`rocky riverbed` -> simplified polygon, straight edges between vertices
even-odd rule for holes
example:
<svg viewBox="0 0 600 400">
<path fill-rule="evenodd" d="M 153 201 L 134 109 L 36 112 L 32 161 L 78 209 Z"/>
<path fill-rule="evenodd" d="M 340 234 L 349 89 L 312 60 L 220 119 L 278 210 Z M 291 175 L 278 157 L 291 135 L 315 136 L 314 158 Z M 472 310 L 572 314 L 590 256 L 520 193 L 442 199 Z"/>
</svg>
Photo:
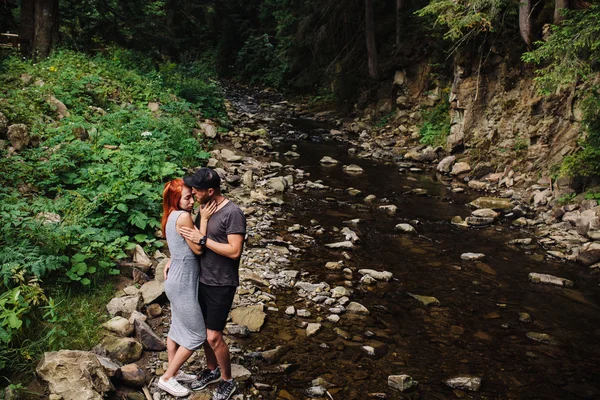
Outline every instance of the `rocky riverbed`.
<svg viewBox="0 0 600 400">
<path fill-rule="evenodd" d="M 571 399 L 600 397 L 599 294 L 597 271 L 600 257 L 598 238 L 598 206 L 588 202 L 559 207 L 552 204 L 564 189 L 544 178 L 532 183 L 509 168 L 504 171 L 473 171 L 467 162 L 442 150 L 418 145 L 413 138 L 416 115 L 405 113 L 405 129 L 374 128 L 360 119 L 347 120 L 330 113 L 312 114 L 268 92 L 257 93 L 229 88 L 230 114 L 234 129 L 220 136 L 209 120 L 201 128 L 219 142 L 207 165 L 218 169 L 226 184 L 226 195 L 242 206 L 248 218 L 248 238 L 240 272 L 242 280 L 227 329 L 240 392 L 233 398 L 297 399 L 434 398 Z M 112 332 L 96 349 L 106 372 L 117 386 L 117 396 L 134 399 L 146 396 L 136 388 L 147 386 L 147 395 L 156 400 L 171 397 L 153 387 L 153 381 L 165 370 L 166 354 L 161 346 L 169 324 L 169 308 L 163 294 L 162 271 L 167 259 L 161 252 L 148 257 L 140 247 L 130 263 L 122 264 L 122 273 L 131 278 L 107 308 L 114 317 L 105 327 Z M 97 378 L 89 393 L 111 392 L 111 380 Z M 190 371 L 202 369 L 201 351 L 187 366 Z M 208 390 L 189 396 L 194 399 L 210 399 Z M 48 359 L 41 362 L 40 371 L 53 363 Z M 63 354 L 70 359 L 87 355 Z M 91 359 L 90 369 L 101 371 Z"/>
</svg>

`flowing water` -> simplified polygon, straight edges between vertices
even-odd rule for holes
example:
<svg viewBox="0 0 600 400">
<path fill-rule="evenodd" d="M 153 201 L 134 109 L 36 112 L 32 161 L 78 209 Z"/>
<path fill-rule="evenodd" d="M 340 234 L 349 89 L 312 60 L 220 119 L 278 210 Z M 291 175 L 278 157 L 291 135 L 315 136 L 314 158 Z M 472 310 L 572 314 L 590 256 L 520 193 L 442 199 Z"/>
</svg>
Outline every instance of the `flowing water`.
<svg viewBox="0 0 600 400">
<path fill-rule="evenodd" d="M 473 192 L 458 194 L 452 192 L 442 177 L 431 172 L 414 173 L 400 172 L 397 166 L 348 156 L 346 144 L 317 140 L 328 130 L 293 115 L 282 126 L 280 113 L 270 124 L 269 130 L 286 137 L 275 146 L 281 155 L 296 145 L 300 158 L 275 160 L 309 172 L 311 181 L 321 180 L 333 189 L 288 193 L 283 208 L 290 217 L 278 222 L 277 228 L 283 238 L 293 240 L 286 228 L 295 223 L 308 227 L 317 223 L 326 231 L 288 268 L 309 273 L 301 279 L 343 286 L 346 279 L 341 271 L 329 271 L 324 268 L 325 262 L 344 260 L 344 265 L 354 270 L 365 268 L 391 271 L 395 278 L 390 282 L 369 286 L 358 283 L 359 275 L 354 271 L 351 299 L 364 305 L 371 311 L 368 317 L 354 318 L 345 313 L 337 324 L 326 321 L 328 307 L 308 306 L 313 315 L 306 320 L 314 323 L 321 316 L 323 328 L 316 336 L 307 339 L 298 317 L 288 318 L 283 312 L 289 304 L 303 309 L 307 304 L 293 291 L 276 293 L 279 312 L 269 314 L 268 323 L 243 344 L 249 348 L 271 349 L 278 345 L 290 346 L 280 362 L 295 366 L 286 374 L 269 374 L 273 367 L 258 363 L 263 371 L 255 375 L 255 380 L 273 385 L 278 390 L 263 393 L 264 398 L 273 398 L 282 389 L 301 399 L 314 378 L 320 377 L 335 385 L 328 390 L 334 399 L 367 399 L 371 393 L 387 393 L 389 398 L 453 399 L 461 397 L 481 399 L 561 399 L 600 398 L 600 280 L 578 264 L 555 262 L 544 258 L 545 251 L 537 245 L 515 247 L 506 243 L 513 238 L 534 237 L 532 233 L 513 227 L 507 219 L 481 229 L 466 228 L 450 224 L 453 215 L 469 216 L 471 211 L 465 204 L 481 195 Z M 324 244 L 343 240 L 343 235 L 333 229 L 348 226 L 344 222 L 356 218 L 361 219 L 357 226 L 350 226 L 362 241 L 344 257 L 341 250 L 329 250 Z M 443 381 L 456 375 L 471 375 L 484 378 L 479 392 L 452 391 Z M 409 395 L 395 392 L 387 387 L 388 375 L 407 374 L 419 382 L 418 390 Z M 575 281 L 575 288 L 569 289 L 529 283 L 529 272 L 547 273 Z M 262 113 L 258 104 L 269 100 L 250 98 L 247 94 L 229 93 L 233 103 L 241 112 Z M 556 344 L 536 342 L 526 336 L 528 332 L 546 333 L 555 339 Z M 441 305 L 424 306 L 408 294 L 436 297 Z M 414 224 L 418 234 L 397 233 L 393 226 L 402 222 Z M 399 207 L 394 216 L 377 209 L 382 198 Z M 360 175 L 344 174 L 341 165 L 358 164 L 366 171 Z M 485 253 L 484 261 L 462 261 L 460 255 L 466 252 Z M 323 167 L 318 161 L 326 154 L 340 161 L 339 166 Z M 374 356 L 367 355 L 360 348 L 369 344 L 377 350 Z M 372 204 L 364 204 L 363 197 L 373 193 L 378 199 Z M 333 332 L 336 326 L 348 333 L 347 340 Z M 530 313 L 532 322 L 521 322 L 519 313 Z M 356 188 L 363 193 L 353 197 L 346 188 Z M 427 190 L 426 196 L 411 193 L 416 188 Z M 303 133 L 306 140 L 293 140 Z"/>
</svg>

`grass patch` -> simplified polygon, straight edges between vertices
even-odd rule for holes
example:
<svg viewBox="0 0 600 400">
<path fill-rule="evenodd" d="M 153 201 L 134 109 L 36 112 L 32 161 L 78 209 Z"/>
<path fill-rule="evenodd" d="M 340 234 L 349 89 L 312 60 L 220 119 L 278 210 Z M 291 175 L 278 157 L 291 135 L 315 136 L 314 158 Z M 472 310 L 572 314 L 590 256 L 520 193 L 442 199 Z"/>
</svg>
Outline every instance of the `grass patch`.
<svg viewBox="0 0 600 400">
<path fill-rule="evenodd" d="M 450 105 L 447 98 L 443 98 L 435 107 L 423 112 L 423 124 L 419 131 L 421 139 L 420 140 L 421 143 L 433 146 L 443 146 L 450 132 Z"/>
</svg>

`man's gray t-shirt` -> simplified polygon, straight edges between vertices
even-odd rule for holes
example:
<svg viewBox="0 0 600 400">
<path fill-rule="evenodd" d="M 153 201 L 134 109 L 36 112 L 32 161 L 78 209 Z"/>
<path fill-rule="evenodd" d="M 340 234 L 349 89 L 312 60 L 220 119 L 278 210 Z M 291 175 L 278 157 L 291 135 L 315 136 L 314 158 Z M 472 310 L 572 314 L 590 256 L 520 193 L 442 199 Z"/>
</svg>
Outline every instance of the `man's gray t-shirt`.
<svg viewBox="0 0 600 400">
<path fill-rule="evenodd" d="M 215 286 L 239 286 L 239 270 L 240 259 L 232 259 L 218 254 L 204 246 L 203 253 L 199 256 L 200 270 L 200 282 L 206 285 Z M 219 243 L 228 243 L 227 235 L 234 234 L 240 234 L 245 237 L 246 231 L 246 219 L 240 208 L 233 201 L 229 201 L 222 208 L 212 215 L 208 222 L 207 231 L 207 237 Z M 198 215 L 195 226 L 199 227 L 200 215 Z"/>
</svg>

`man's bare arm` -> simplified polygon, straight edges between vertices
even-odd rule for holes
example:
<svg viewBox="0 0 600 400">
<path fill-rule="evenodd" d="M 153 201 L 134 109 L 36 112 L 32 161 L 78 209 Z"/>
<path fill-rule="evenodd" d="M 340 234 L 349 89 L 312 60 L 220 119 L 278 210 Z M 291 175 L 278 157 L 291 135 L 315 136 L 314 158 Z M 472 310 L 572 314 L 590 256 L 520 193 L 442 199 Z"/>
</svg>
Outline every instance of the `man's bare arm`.
<svg viewBox="0 0 600 400">
<path fill-rule="evenodd" d="M 211 239 L 207 239 L 206 246 L 209 249 L 222 256 L 233 259 L 238 259 L 241 255 L 242 249 L 243 247 L 244 235 L 240 234 L 228 234 L 227 237 L 228 243 L 220 243 L 215 241 Z"/>
</svg>

